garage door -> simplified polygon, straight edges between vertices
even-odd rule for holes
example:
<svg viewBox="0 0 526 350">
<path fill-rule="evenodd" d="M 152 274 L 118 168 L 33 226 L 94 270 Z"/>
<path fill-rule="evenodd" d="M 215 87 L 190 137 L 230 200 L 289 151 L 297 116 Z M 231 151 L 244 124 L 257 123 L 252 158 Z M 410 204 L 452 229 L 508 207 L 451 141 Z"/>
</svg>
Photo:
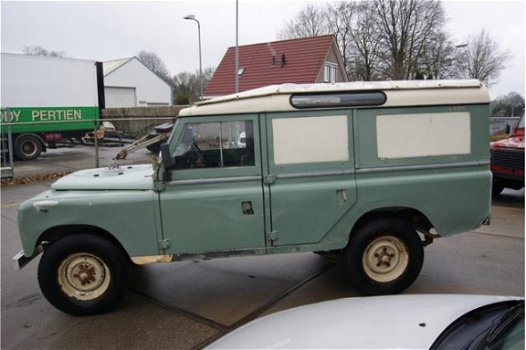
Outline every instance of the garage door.
<svg viewBox="0 0 526 350">
<path fill-rule="evenodd" d="M 110 87 L 105 87 L 105 103 L 107 108 L 118 107 L 136 107 L 136 97 L 135 88 Z"/>
</svg>

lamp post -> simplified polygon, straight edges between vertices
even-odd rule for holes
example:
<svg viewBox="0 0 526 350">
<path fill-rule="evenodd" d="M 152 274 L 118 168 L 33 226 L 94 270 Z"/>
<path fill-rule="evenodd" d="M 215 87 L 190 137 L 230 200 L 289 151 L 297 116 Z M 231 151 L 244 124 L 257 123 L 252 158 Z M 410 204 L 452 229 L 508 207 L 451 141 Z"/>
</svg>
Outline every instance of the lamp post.
<svg viewBox="0 0 526 350">
<path fill-rule="evenodd" d="M 467 57 L 463 57 L 467 54 L 466 49 L 469 45 L 466 43 L 454 44 L 454 48 L 459 50 L 453 53 L 453 55 L 452 64 L 457 67 L 453 68 L 454 69 L 459 71 L 455 74 L 458 76 L 462 78 L 466 78 L 466 74 L 467 66 L 470 63 L 467 63 Z"/>
<path fill-rule="evenodd" d="M 195 17 L 195 15 L 192 14 L 185 16 L 184 15 L 183 19 L 188 20 L 192 20 L 198 23 L 198 30 L 199 50 L 199 72 L 200 92 L 200 100 L 202 100 L 203 96 L 203 81 L 202 68 L 201 47 L 200 23 Z"/>
</svg>

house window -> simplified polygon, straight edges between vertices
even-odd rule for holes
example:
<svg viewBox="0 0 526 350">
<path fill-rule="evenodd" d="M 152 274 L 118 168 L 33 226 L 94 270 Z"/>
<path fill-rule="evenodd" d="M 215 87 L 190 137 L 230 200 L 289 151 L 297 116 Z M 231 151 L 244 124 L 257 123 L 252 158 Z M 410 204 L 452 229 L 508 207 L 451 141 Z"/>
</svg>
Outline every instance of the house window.
<svg viewBox="0 0 526 350">
<path fill-rule="evenodd" d="M 331 66 L 330 69 L 330 81 L 331 83 L 335 83 L 336 81 L 336 66 Z"/>
<path fill-rule="evenodd" d="M 238 76 L 240 76 L 244 73 L 245 69 L 245 67 L 240 67 L 238 70 Z"/>
<path fill-rule="evenodd" d="M 327 62 L 326 62 L 324 66 L 324 82 L 329 83 L 335 83 L 336 81 L 336 77 L 337 65 L 333 63 Z"/>
</svg>

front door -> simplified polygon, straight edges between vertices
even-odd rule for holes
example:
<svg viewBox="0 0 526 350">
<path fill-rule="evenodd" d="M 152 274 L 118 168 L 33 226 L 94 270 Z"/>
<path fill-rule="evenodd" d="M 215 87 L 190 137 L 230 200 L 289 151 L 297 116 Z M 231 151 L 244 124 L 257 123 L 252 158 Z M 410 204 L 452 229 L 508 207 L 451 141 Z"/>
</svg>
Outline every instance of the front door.
<svg viewBox="0 0 526 350">
<path fill-rule="evenodd" d="M 175 146 L 172 151 L 176 161 L 175 169 L 171 170 L 171 181 L 167 181 L 165 189 L 160 196 L 164 238 L 169 240 L 169 252 L 179 254 L 241 249 L 260 248 L 265 246 L 264 213 L 258 117 L 254 115 L 235 116 L 183 118 L 179 120 L 174 136 Z"/>
<path fill-rule="evenodd" d="M 348 110 L 340 111 L 301 112 L 266 115 L 266 129 L 269 136 L 268 149 L 268 169 L 266 169 L 265 183 L 271 205 L 271 226 L 270 243 L 274 246 L 305 244 L 312 244 L 320 242 L 330 242 L 330 234 L 334 232 L 340 220 L 356 201 L 356 188 L 354 174 L 352 136 L 352 111 Z"/>
</svg>

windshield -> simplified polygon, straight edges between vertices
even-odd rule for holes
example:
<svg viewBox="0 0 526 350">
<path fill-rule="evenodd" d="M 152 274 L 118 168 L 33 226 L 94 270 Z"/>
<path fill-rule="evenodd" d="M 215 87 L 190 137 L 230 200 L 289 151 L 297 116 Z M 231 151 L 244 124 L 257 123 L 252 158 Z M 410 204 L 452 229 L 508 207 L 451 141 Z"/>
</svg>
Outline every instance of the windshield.
<svg viewBox="0 0 526 350">
<path fill-rule="evenodd" d="M 171 144 L 172 142 L 172 138 L 174 137 L 175 131 L 180 123 L 180 119 L 178 118 L 177 118 L 172 129 L 172 133 L 171 131 L 169 138 L 166 142 L 166 143 Z"/>
<path fill-rule="evenodd" d="M 523 348 L 524 344 L 524 301 L 508 301 L 489 305 L 474 310 L 461 317 L 451 324 L 438 338 L 430 349 L 508 349 Z"/>
<path fill-rule="evenodd" d="M 495 339 L 488 344 L 488 348 L 493 349 L 525 349 L 524 336 L 524 318 L 518 320 L 504 331 L 497 339 Z"/>
</svg>

